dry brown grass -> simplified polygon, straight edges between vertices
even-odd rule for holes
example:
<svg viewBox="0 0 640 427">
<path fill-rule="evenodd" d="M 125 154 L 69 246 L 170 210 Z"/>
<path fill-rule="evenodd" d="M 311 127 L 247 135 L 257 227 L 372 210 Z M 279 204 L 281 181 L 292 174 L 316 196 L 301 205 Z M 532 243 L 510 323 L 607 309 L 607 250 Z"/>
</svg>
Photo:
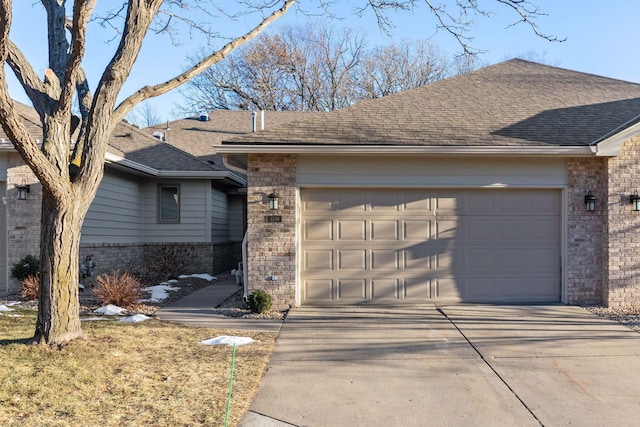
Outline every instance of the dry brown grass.
<svg viewBox="0 0 640 427">
<path fill-rule="evenodd" d="M 230 346 L 203 346 L 200 341 L 220 335 L 240 335 L 252 337 L 257 342 L 237 348 L 235 373 L 229 425 L 236 425 L 247 410 L 252 397 L 256 391 L 274 346 L 276 334 L 239 332 L 190 327 L 153 320 L 135 324 L 127 324 L 110 321 L 83 322 L 85 339 L 75 341 L 58 350 L 23 343 L 32 335 L 35 322 L 35 313 L 24 310 L 19 318 L 0 315 L 0 425 L 33 426 L 66 426 L 70 425 L 105 426 L 169 426 L 224 425 L 232 351 Z"/>
</svg>

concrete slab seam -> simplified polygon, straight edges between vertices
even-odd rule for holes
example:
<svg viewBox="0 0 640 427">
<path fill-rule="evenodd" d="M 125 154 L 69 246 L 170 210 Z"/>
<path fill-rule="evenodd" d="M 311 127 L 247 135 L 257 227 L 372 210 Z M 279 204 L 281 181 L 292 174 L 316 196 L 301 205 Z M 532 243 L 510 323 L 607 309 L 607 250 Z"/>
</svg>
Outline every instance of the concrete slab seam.
<svg viewBox="0 0 640 427">
<path fill-rule="evenodd" d="M 450 322 L 452 326 L 456 329 L 471 347 L 477 353 L 480 358 L 485 364 L 496 376 L 507 388 L 509 391 L 541 426 L 545 426 L 542 422 L 520 397 L 509 385 L 506 381 L 494 368 L 484 356 L 474 345 L 458 326 L 455 323 L 439 306 L 436 310 Z"/>
<path fill-rule="evenodd" d="M 288 426 L 296 427 L 300 427 L 300 426 L 281 420 L 277 418 L 273 417 L 254 411 L 248 411 L 250 412 L 264 418 L 275 421 L 275 422 L 284 424 Z"/>
</svg>

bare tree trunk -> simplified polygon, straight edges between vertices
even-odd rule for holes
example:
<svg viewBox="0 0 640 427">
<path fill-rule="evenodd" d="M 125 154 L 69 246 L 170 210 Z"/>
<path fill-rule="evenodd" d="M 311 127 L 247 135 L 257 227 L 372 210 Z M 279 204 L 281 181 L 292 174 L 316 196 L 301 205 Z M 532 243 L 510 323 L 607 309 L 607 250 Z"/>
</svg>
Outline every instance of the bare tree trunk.
<svg viewBox="0 0 640 427">
<path fill-rule="evenodd" d="M 57 200 L 48 191 L 43 190 L 41 226 L 41 261 L 40 300 L 34 340 L 42 344 L 57 345 L 82 337 L 79 315 L 78 283 L 79 275 L 79 247 L 81 227 L 89 204 L 75 198 Z"/>
</svg>

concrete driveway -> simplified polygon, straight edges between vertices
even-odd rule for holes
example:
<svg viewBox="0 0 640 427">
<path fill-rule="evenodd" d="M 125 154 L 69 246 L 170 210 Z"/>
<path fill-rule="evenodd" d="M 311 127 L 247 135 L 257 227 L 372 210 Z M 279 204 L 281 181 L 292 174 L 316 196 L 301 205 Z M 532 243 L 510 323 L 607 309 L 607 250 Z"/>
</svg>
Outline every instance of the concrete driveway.
<svg viewBox="0 0 640 427">
<path fill-rule="evenodd" d="M 597 317 L 578 307 L 562 306 L 508 306 L 460 305 L 438 309 L 428 306 L 402 308 L 303 308 L 291 310 L 282 328 L 269 369 L 241 426 L 460 426 L 550 426 L 569 425 L 592 426 L 631 426 L 640 424 L 640 335 L 614 323 Z"/>
</svg>

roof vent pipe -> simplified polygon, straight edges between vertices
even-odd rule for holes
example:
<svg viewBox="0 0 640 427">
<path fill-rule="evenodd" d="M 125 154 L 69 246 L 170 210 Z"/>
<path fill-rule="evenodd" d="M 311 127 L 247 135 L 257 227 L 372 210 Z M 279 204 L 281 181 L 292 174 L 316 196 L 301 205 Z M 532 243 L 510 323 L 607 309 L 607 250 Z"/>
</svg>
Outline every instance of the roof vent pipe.
<svg viewBox="0 0 640 427">
<path fill-rule="evenodd" d="M 252 111 L 252 132 L 256 132 L 256 118 L 257 114 L 256 111 Z"/>
</svg>

